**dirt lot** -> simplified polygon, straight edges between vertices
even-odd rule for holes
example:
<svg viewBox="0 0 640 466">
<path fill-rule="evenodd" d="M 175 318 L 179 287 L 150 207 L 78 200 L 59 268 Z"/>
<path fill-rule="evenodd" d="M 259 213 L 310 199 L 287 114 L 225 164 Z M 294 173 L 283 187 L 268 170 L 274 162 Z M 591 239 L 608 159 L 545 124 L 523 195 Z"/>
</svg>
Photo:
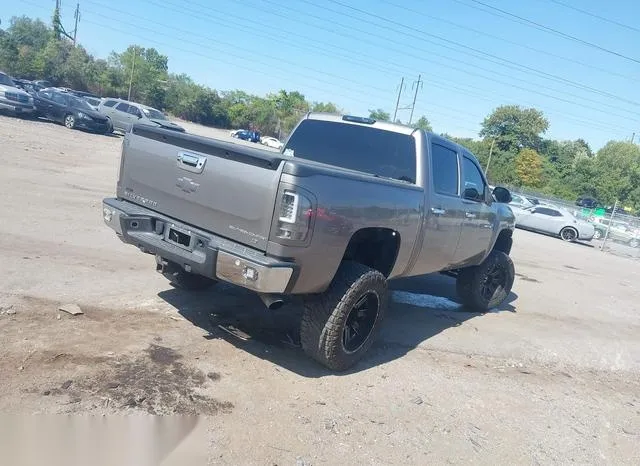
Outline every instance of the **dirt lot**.
<svg viewBox="0 0 640 466">
<path fill-rule="evenodd" d="M 454 282 L 445 276 L 423 277 L 393 283 L 393 302 L 379 341 L 369 358 L 346 374 L 333 375 L 308 360 L 295 345 L 296 306 L 288 306 L 275 313 L 266 312 L 257 298 L 238 288 L 223 286 L 199 295 L 174 290 L 154 269 L 154 258 L 121 243 L 101 221 L 101 198 L 114 194 L 121 139 L 71 131 L 55 124 L 0 117 L 0 307 L 0 412 L 7 414 L 58 413 L 120 414 L 124 413 L 201 414 L 202 440 L 189 445 L 205 454 L 211 464 L 455 464 L 472 462 L 486 464 L 640 464 L 640 272 L 638 262 L 600 252 L 595 249 L 517 230 L 513 254 L 518 275 L 511 300 L 499 311 L 482 315 L 463 312 L 454 301 Z M 251 337 L 247 342 L 220 331 L 219 324 L 237 326 Z M 79 304 L 85 313 L 76 317 L 57 310 L 61 304 Z"/>
</svg>

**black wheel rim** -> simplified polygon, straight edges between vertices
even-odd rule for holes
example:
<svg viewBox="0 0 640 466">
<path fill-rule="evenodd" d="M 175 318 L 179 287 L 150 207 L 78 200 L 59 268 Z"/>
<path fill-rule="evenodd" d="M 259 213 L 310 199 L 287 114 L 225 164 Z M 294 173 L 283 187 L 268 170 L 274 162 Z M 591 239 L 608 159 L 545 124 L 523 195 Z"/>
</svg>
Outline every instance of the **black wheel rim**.
<svg viewBox="0 0 640 466">
<path fill-rule="evenodd" d="M 353 353 L 359 350 L 365 343 L 372 332 L 378 317 L 380 305 L 378 294 L 371 291 L 362 296 L 355 304 L 352 308 L 345 322 L 342 334 L 342 345 L 346 353 Z"/>
<path fill-rule="evenodd" d="M 576 236 L 575 231 L 571 229 L 566 229 L 562 231 L 562 239 L 564 239 L 566 241 L 571 241 L 575 240 Z"/>
<path fill-rule="evenodd" d="M 484 279 L 481 288 L 481 295 L 487 302 L 491 301 L 497 291 L 505 288 L 507 274 L 504 268 L 499 264 L 494 264 L 489 270 Z"/>
</svg>

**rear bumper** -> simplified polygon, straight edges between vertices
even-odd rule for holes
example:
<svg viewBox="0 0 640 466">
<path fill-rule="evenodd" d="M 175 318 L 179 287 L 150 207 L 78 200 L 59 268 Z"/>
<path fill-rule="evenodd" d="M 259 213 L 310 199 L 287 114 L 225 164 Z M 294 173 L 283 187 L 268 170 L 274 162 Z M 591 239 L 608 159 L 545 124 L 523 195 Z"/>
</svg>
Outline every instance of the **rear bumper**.
<svg viewBox="0 0 640 466">
<path fill-rule="evenodd" d="M 108 226 L 113 229 L 122 241 L 136 246 L 146 253 L 154 254 L 179 265 L 189 272 L 235 284 L 262 293 L 286 293 L 290 291 L 297 275 L 296 264 L 271 258 L 258 251 L 205 231 L 190 226 L 133 203 L 113 198 L 103 199 L 103 219 Z M 178 232 L 184 234 L 181 244 L 171 240 L 169 232 Z"/>
<path fill-rule="evenodd" d="M 19 114 L 23 113 L 26 114 L 32 114 L 35 110 L 35 106 L 27 104 L 4 99 L 0 101 L 0 110 L 8 110 L 14 113 Z"/>
</svg>

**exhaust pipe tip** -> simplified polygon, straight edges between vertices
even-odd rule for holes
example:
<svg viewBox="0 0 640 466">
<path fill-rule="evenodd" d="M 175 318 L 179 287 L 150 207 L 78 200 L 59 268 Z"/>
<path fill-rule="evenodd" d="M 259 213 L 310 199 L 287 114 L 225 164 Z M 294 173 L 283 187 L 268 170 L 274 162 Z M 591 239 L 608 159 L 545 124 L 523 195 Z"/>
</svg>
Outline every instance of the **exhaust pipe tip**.
<svg viewBox="0 0 640 466">
<path fill-rule="evenodd" d="M 259 293 L 258 295 L 266 307 L 270 310 L 276 310 L 282 307 L 285 303 L 284 299 L 280 295 L 272 294 L 265 294 Z"/>
</svg>

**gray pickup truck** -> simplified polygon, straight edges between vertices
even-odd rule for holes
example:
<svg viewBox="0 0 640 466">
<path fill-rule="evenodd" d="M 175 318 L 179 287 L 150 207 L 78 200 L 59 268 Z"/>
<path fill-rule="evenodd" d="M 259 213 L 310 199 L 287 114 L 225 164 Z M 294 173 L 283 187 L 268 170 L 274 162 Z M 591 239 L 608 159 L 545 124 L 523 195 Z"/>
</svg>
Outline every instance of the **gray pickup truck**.
<svg viewBox="0 0 640 466">
<path fill-rule="evenodd" d="M 124 137 L 116 198 L 103 199 L 103 219 L 123 241 L 156 256 L 157 269 L 179 287 L 201 290 L 221 280 L 258 292 L 268 309 L 279 307 L 289 295 L 301 295 L 305 307 L 300 328 L 301 347 L 311 357 L 333 370 L 345 370 L 363 357 L 372 344 L 387 307 L 389 279 L 440 272 L 456 275 L 460 300 L 471 309 L 482 312 L 501 304 L 509 294 L 514 280 L 514 266 L 509 256 L 515 217 L 507 205 L 512 196 L 501 186 L 491 191 L 476 159 L 468 150 L 444 138 L 419 129 L 357 117 L 310 113 L 301 120 L 280 152 L 136 124 Z"/>
</svg>

